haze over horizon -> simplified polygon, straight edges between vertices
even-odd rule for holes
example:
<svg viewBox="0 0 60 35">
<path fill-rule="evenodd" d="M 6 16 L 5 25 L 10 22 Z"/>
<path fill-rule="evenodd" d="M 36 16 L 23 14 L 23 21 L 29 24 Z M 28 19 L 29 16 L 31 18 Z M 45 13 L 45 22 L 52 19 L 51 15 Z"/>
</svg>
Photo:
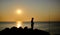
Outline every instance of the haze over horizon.
<svg viewBox="0 0 60 35">
<path fill-rule="evenodd" d="M 30 21 L 32 17 L 34 17 L 34 21 L 42 21 L 40 22 L 47 21 L 60 21 L 60 0 L 0 0 L 0 22 L 4 21 L 8 21 L 6 22 L 11 21 Z M 17 10 L 20 9 L 21 10 L 20 14 L 17 14 L 16 10 Z M 18 13 L 19 13 L 19 12 L 18 11 Z"/>
</svg>

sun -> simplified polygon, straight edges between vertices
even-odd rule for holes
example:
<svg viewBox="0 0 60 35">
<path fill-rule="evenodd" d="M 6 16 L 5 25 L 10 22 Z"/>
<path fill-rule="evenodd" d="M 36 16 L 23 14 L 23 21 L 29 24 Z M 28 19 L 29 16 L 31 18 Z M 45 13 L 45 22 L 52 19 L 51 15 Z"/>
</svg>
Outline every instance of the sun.
<svg viewBox="0 0 60 35">
<path fill-rule="evenodd" d="M 17 14 L 21 14 L 22 12 L 22 10 L 21 9 L 17 9 L 16 13 L 17 11 Z"/>
</svg>

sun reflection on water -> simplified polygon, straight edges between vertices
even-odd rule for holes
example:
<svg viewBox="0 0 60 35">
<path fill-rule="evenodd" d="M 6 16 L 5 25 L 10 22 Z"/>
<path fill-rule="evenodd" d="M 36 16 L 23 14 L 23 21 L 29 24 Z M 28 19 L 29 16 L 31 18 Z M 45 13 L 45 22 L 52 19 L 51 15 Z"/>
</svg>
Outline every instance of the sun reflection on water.
<svg viewBox="0 0 60 35">
<path fill-rule="evenodd" d="M 21 27 L 22 26 L 22 22 L 21 21 L 17 21 L 17 28 Z"/>
</svg>

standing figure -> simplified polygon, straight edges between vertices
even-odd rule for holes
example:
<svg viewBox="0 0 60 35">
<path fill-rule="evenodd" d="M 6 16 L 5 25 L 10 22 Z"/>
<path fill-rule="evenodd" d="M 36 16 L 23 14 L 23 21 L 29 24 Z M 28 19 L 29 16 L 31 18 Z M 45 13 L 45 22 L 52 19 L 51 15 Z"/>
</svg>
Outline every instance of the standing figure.
<svg viewBox="0 0 60 35">
<path fill-rule="evenodd" d="M 32 18 L 31 21 L 31 29 L 33 29 L 34 25 L 34 21 L 33 23 L 34 18 Z"/>
</svg>

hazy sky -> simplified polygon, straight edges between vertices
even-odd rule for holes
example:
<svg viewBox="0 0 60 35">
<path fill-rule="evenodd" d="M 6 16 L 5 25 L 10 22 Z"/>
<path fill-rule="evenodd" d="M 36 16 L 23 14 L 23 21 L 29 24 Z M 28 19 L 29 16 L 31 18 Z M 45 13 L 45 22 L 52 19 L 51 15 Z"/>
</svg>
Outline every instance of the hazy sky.
<svg viewBox="0 0 60 35">
<path fill-rule="evenodd" d="M 35 21 L 60 21 L 60 0 L 0 0 L 0 21 L 19 21 L 17 20 L 24 21 L 30 21 L 33 16 L 35 19 Z M 22 13 L 18 15 L 16 12 L 17 9 L 21 9 L 22 11 Z"/>
</svg>

